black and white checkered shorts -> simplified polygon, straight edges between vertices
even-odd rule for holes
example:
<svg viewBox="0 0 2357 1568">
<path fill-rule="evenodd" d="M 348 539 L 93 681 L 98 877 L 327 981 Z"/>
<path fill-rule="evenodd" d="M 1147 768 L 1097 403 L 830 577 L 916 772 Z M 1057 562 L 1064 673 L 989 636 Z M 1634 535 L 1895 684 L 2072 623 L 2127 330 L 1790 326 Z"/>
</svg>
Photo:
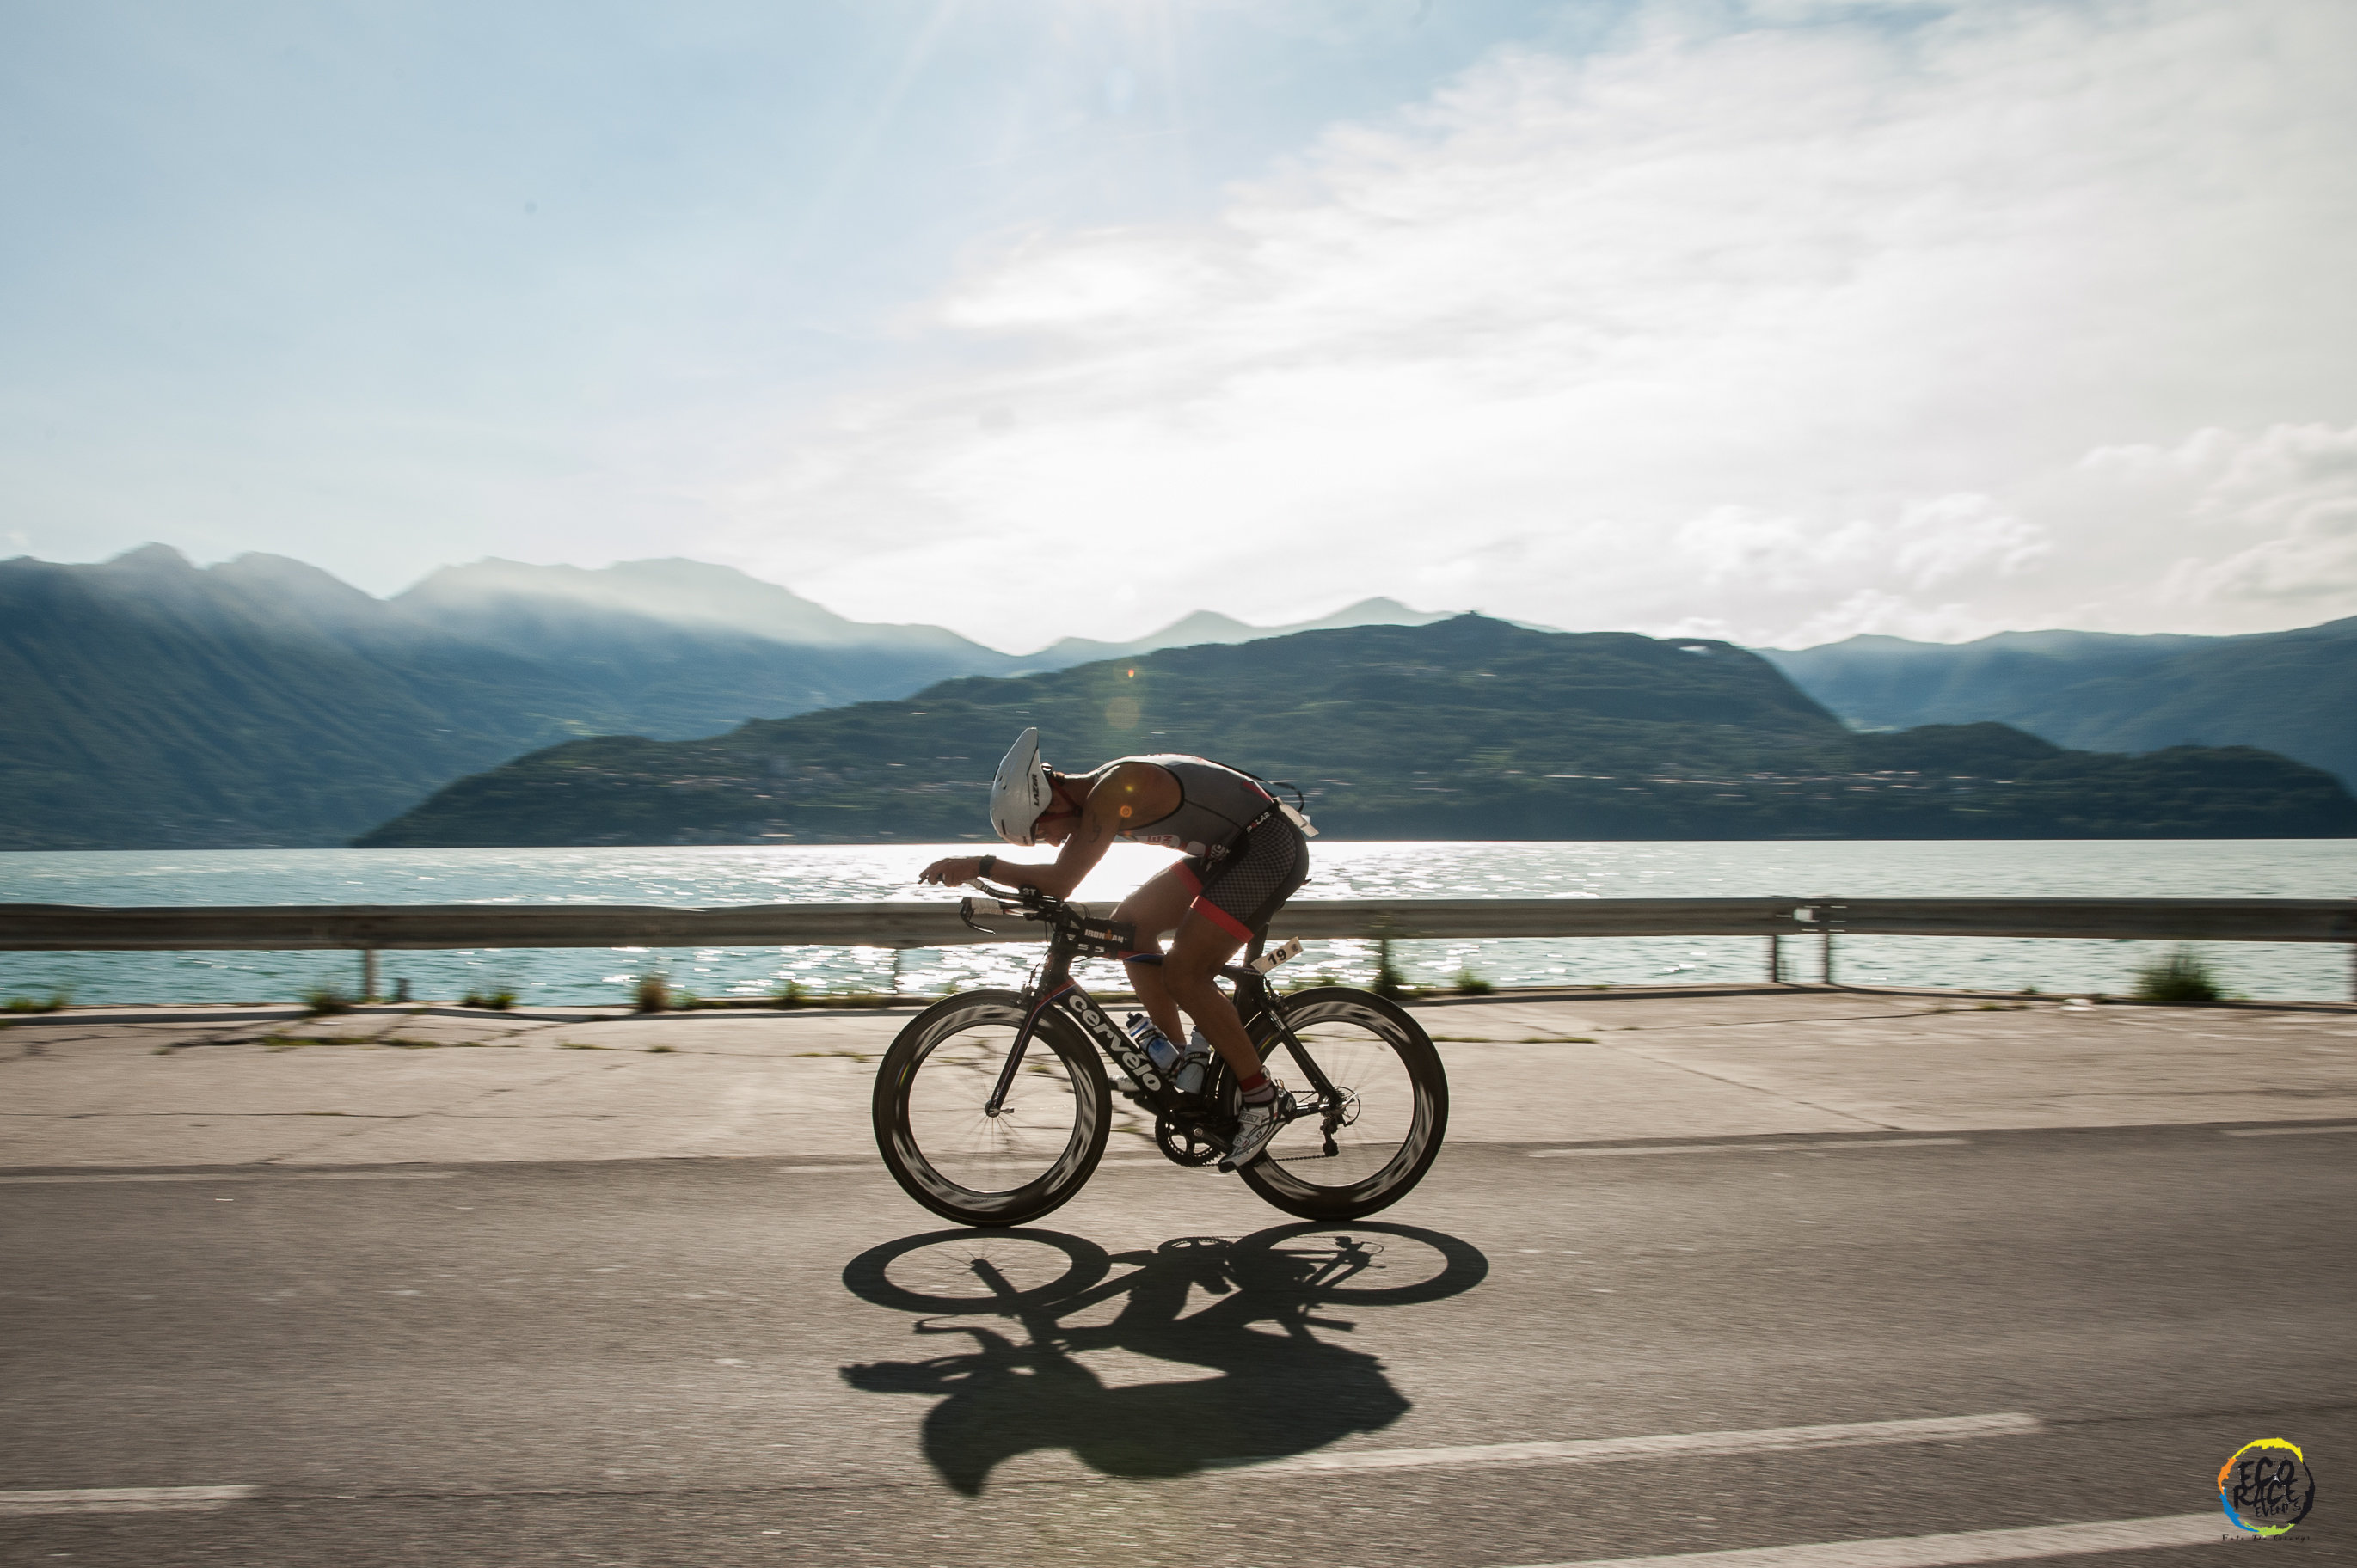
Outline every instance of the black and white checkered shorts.
<svg viewBox="0 0 2357 1568">
<path fill-rule="evenodd" d="M 1192 856 L 1178 863 L 1178 871 L 1192 880 L 1198 894 L 1191 907 L 1243 942 L 1265 932 L 1268 923 L 1296 890 L 1307 880 L 1309 868 L 1307 838 L 1286 816 L 1273 811 L 1222 857 Z"/>
</svg>

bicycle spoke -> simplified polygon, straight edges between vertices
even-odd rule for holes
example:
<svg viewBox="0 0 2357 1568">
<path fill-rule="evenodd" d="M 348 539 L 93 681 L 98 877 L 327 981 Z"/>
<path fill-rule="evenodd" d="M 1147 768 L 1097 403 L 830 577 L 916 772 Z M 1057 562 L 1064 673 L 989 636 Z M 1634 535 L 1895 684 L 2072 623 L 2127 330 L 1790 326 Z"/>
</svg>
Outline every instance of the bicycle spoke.
<svg viewBox="0 0 2357 1568">
<path fill-rule="evenodd" d="M 909 1092 L 908 1126 L 913 1144 L 936 1172 L 963 1187 L 986 1193 L 1011 1191 L 1044 1176 L 1071 1144 L 1080 1115 L 1069 1069 L 1044 1042 L 1033 1042 L 997 1115 L 985 1110 L 1017 1032 L 1007 1026 L 985 1026 L 961 1032 L 931 1050 L 912 1076 Z"/>
</svg>

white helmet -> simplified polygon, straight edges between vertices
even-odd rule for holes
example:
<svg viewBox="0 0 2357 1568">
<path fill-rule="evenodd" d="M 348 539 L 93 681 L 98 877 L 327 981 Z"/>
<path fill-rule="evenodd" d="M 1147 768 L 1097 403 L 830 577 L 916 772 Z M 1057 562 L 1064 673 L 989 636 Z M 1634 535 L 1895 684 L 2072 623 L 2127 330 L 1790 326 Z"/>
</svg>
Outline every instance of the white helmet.
<svg viewBox="0 0 2357 1568">
<path fill-rule="evenodd" d="M 1000 764 L 993 785 L 989 807 L 992 828 L 1008 844 L 1027 848 L 1034 843 L 1033 829 L 1039 817 L 1047 811 L 1053 799 L 1046 765 L 1040 761 L 1038 728 L 1026 728 Z"/>
</svg>

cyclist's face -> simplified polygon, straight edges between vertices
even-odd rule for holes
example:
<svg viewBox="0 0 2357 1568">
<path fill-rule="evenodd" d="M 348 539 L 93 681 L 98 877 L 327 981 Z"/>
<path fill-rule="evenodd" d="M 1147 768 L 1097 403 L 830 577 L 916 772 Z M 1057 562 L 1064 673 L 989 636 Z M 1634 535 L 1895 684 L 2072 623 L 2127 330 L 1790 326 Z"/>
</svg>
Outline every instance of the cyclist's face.
<svg viewBox="0 0 2357 1568">
<path fill-rule="evenodd" d="M 1033 832 L 1035 843 L 1051 846 L 1060 845 L 1071 837 L 1081 819 L 1080 803 L 1061 781 L 1051 783 L 1051 799 L 1048 809 L 1035 822 Z"/>
</svg>

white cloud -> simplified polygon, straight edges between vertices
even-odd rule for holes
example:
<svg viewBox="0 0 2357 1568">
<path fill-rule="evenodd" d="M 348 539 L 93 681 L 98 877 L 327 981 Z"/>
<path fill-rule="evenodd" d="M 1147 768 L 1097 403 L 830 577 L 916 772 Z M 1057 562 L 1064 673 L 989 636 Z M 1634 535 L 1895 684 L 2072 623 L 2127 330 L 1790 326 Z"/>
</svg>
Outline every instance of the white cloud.
<svg viewBox="0 0 2357 1568">
<path fill-rule="evenodd" d="M 2344 274 L 2357 231 L 2357 6 L 2157 3 L 1754 7 L 1747 22 L 1677 6 L 1648 12 L 1619 45 L 1580 59 L 1507 49 L 1390 124 L 1347 125 L 1201 223 L 1033 235 L 978 263 L 956 288 L 908 322 L 922 367 L 838 405 L 776 472 L 735 492 L 738 556 L 859 614 L 935 617 L 1008 644 L 1008 603 L 1053 603 L 1102 636 L 1204 604 L 1265 619 L 1377 591 L 1567 626 L 1716 627 L 1779 642 L 1826 627 L 1986 629 L 2065 621 L 2125 629 L 2284 624 L 2328 603 L 2348 542 L 2348 498 L 2308 436 L 2241 461 L 2274 499 L 2208 501 L 2171 518 L 2123 512 L 2118 460 L 2079 461 L 2091 449 L 2179 450 L 2190 430 L 2357 419 L 2357 308 Z M 2222 507 L 2243 531 L 2230 554 L 2212 553 Z M 792 518 L 791 553 L 761 538 Z"/>
<path fill-rule="evenodd" d="M 2147 446 L 2106 448 L 2089 455 L 2085 465 L 2162 500 L 2162 528 L 2179 519 L 2186 543 L 2202 551 L 2174 561 L 2161 587 L 2165 600 L 2201 610 L 2244 611 L 2273 618 L 2312 619 L 2357 613 L 2357 426 L 2337 429 L 2322 424 L 2278 424 L 2253 435 L 2206 428 L 2171 449 Z"/>
</svg>

